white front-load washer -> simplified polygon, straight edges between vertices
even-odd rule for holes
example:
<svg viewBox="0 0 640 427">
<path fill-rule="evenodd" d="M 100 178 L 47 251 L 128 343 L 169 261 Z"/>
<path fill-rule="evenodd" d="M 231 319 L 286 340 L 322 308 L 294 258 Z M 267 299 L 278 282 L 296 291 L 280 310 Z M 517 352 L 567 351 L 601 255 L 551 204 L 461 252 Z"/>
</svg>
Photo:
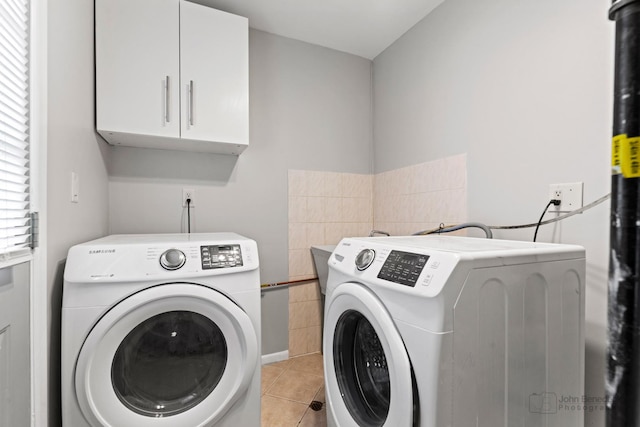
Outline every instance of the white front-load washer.
<svg viewBox="0 0 640 427">
<path fill-rule="evenodd" d="M 62 407 L 63 425 L 70 427 L 90 426 L 95 427 L 256 426 L 260 425 L 260 291 L 258 249 L 255 241 L 232 233 L 132 235 L 113 235 L 70 248 L 65 268 L 62 313 Z"/>
<path fill-rule="evenodd" d="M 585 253 L 580 246 L 521 242 L 447 236 L 344 238 L 330 256 L 324 323 L 323 346 L 328 425 L 344 427 L 363 426 L 408 427 L 482 427 L 513 426 L 578 427 L 583 426 L 584 335 Z"/>
</svg>

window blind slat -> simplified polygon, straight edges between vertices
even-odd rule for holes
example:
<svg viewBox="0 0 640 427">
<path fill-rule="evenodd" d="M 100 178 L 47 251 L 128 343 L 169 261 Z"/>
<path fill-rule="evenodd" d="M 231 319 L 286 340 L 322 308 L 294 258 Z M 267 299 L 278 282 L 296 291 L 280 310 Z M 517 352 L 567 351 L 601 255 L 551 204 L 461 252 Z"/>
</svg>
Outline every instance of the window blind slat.
<svg viewBox="0 0 640 427">
<path fill-rule="evenodd" d="M 5 145 L 5 144 L 10 145 L 20 150 L 27 152 L 28 150 L 28 145 L 27 134 L 21 138 L 17 138 L 10 135 L 6 133 L 3 133 L 0 129 L 0 144 Z"/>
<path fill-rule="evenodd" d="M 0 42 L 0 49 L 2 49 L 2 53 L 0 57 L 2 61 L 0 69 L 2 74 L 10 78 L 10 82 L 20 87 L 26 87 L 25 80 L 26 82 L 26 76 L 22 73 L 29 68 L 25 58 L 16 57 L 14 52 L 9 48 L 5 48 L 4 43 Z"/>
<path fill-rule="evenodd" d="M 20 115 L 23 119 L 26 111 L 28 112 L 28 99 L 21 100 L 15 97 L 10 97 L 6 96 L 7 92 L 0 84 L 0 105 L 2 105 L 0 111 L 4 111 L 4 113 L 12 117 Z"/>
<path fill-rule="evenodd" d="M 29 246 L 30 238 L 30 159 L 29 62 L 29 0 L 1 0 L 0 5 L 0 253 L 19 251 Z"/>
<path fill-rule="evenodd" d="M 23 156 L 21 157 L 15 156 L 11 153 L 4 151 L 0 150 L 0 159 L 4 160 L 4 161 L 17 167 L 28 169 L 29 159 Z"/>
<path fill-rule="evenodd" d="M 25 105 L 21 105 L 17 104 L 14 100 L 5 96 L 0 86 L 0 111 L 3 111 L 10 116 L 19 115 L 24 115 L 23 111 L 28 108 L 25 101 Z"/>
<path fill-rule="evenodd" d="M 12 156 L 19 158 L 24 158 L 28 159 L 29 155 L 28 147 L 21 148 L 16 146 L 12 144 L 5 144 L 0 139 L 0 153 L 6 153 Z"/>
<path fill-rule="evenodd" d="M 15 132 L 22 133 L 20 134 L 25 134 L 28 129 L 27 119 L 24 117 L 12 117 L 4 112 L 0 112 L 0 121 L 4 122 L 8 126 Z"/>
<path fill-rule="evenodd" d="M 5 172 L 4 171 L 0 171 L 0 180 L 3 181 L 11 182 L 17 184 L 27 184 L 28 186 L 29 181 L 29 177 L 22 175 L 18 175 Z"/>
<path fill-rule="evenodd" d="M 9 39 L 7 36 L 3 25 L 3 29 L 0 29 L 0 57 L 2 60 L 3 73 L 16 79 L 16 82 L 25 82 L 28 78 L 28 73 L 24 72 L 28 70 L 28 57 L 24 55 L 22 47 L 20 45 L 21 41 L 16 42 Z M 26 45 L 26 40 L 24 42 Z"/>
<path fill-rule="evenodd" d="M 16 70 L 16 67 L 13 67 L 5 61 L 5 55 L 0 55 L 0 87 L 2 87 L 2 92 L 11 94 L 12 98 L 19 99 L 25 95 L 28 88 L 28 81 L 17 77 L 21 74 L 21 70 Z"/>
<path fill-rule="evenodd" d="M 14 177 L 10 176 L 2 176 L 0 179 L 0 191 L 18 192 L 22 191 L 26 194 L 28 194 L 30 184 L 28 178 L 22 177 Z M 12 178 L 14 179 L 13 183 L 10 179 Z M 8 177 L 9 179 L 3 179 Z"/>
<path fill-rule="evenodd" d="M 28 39 L 17 36 L 12 30 L 11 26 L 13 26 L 12 23 L 1 17 L 0 23 L 4 24 L 0 29 L 0 36 L 4 45 L 12 51 L 12 56 L 21 61 L 24 56 L 24 52 L 28 45 Z"/>
<path fill-rule="evenodd" d="M 28 140 L 28 127 L 24 133 L 25 137 L 22 141 L 17 138 L 10 138 L 9 135 L 3 134 L 0 131 L 0 153 L 7 153 L 15 157 L 19 157 L 28 158 L 29 153 Z"/>
<path fill-rule="evenodd" d="M 8 191 L 9 190 L 0 189 L 0 200 L 10 201 L 15 202 L 22 202 L 27 201 L 27 198 L 24 193 L 20 192 Z M 2 204 L 0 201 L 0 205 Z"/>
<path fill-rule="evenodd" d="M 7 161 L 0 156 L 0 169 L 6 171 L 15 175 L 26 175 L 28 172 L 28 168 L 25 166 L 17 165 Z"/>
<path fill-rule="evenodd" d="M 8 126 L 6 123 L 0 122 L 0 134 L 5 134 L 9 137 L 5 140 L 8 141 L 15 140 L 22 141 L 26 141 L 29 136 L 26 132 L 21 132 Z"/>
<path fill-rule="evenodd" d="M 3 5 L 5 9 L 9 12 L 13 13 L 14 19 L 17 21 L 21 21 L 25 24 L 24 31 L 26 31 L 26 22 L 25 20 L 28 15 L 28 2 L 24 0 L 4 0 Z"/>
<path fill-rule="evenodd" d="M 30 220 L 30 218 L 24 216 L 24 211 L 15 212 L 13 211 L 2 211 L 4 212 L 0 212 L 0 219 L 3 220 L 24 219 L 28 223 Z"/>
<path fill-rule="evenodd" d="M 20 2 L 24 4 L 19 4 L 5 0 L 0 3 L 0 16 L 7 21 L 13 33 L 19 36 L 27 33 L 28 29 L 28 14 L 25 6 L 27 2 Z"/>
</svg>

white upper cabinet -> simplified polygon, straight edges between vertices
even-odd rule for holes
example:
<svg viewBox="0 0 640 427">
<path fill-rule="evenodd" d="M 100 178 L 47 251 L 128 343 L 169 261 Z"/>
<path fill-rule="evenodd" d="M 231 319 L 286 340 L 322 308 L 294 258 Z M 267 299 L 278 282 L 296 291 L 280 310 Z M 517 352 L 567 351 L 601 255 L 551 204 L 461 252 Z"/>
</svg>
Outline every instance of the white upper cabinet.
<svg viewBox="0 0 640 427">
<path fill-rule="evenodd" d="M 248 145 L 248 22 L 245 18 L 182 0 L 96 0 L 96 96 L 97 130 L 110 144 L 167 149 L 234 154 L 240 154 Z"/>
</svg>

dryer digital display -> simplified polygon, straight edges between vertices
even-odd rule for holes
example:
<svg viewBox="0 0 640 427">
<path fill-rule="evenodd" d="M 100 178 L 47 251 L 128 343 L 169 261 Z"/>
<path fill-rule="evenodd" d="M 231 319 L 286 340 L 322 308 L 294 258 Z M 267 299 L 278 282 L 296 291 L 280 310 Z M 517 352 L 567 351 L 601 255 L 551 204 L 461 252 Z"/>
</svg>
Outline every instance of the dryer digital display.
<svg viewBox="0 0 640 427">
<path fill-rule="evenodd" d="M 240 245 L 236 244 L 231 245 L 220 245 L 202 246 L 200 247 L 202 268 L 203 270 L 243 266 L 242 254 Z"/>
<path fill-rule="evenodd" d="M 429 258 L 427 255 L 392 250 L 383 265 L 377 277 L 381 279 L 408 286 L 414 287 L 425 265 Z"/>
</svg>

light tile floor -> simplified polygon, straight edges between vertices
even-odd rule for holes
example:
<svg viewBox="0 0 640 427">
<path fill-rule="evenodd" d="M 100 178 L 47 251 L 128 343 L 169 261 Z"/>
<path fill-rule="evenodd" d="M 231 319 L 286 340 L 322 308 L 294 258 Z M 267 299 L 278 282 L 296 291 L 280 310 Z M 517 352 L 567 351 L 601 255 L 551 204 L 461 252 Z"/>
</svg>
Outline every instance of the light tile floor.
<svg viewBox="0 0 640 427">
<path fill-rule="evenodd" d="M 316 427 L 326 427 L 326 416 L 322 354 L 314 353 L 263 366 L 262 369 L 261 427 Z M 318 410 L 311 409 L 310 404 L 315 401 L 322 403 L 322 408 Z"/>
</svg>

